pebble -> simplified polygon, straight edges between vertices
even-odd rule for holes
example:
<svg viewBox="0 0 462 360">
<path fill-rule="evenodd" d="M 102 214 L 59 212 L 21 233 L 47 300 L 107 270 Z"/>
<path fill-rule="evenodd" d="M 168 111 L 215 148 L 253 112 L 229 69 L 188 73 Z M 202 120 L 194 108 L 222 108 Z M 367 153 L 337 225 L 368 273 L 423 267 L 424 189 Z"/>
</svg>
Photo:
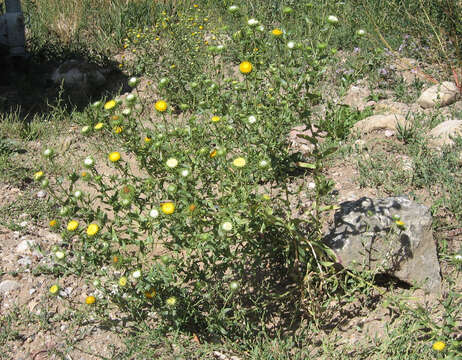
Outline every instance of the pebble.
<svg viewBox="0 0 462 360">
<path fill-rule="evenodd" d="M 27 257 L 24 257 L 18 260 L 18 264 L 22 266 L 27 266 L 32 264 L 32 259 L 31 261 L 30 257 L 26 256 Z"/>
<path fill-rule="evenodd" d="M 37 192 L 36 196 L 39 198 L 45 198 L 47 194 L 46 191 L 42 190 L 41 190 Z"/>
<path fill-rule="evenodd" d="M 12 280 L 5 280 L 0 283 L 0 294 L 5 294 L 16 289 L 20 287 L 20 283 L 16 281 Z"/>
<path fill-rule="evenodd" d="M 34 288 L 32 288 L 29 290 L 29 294 L 32 295 L 38 290 Z"/>
<path fill-rule="evenodd" d="M 385 130 L 384 134 L 386 138 L 387 137 L 391 137 L 395 134 L 394 131 L 390 130 Z"/>
<path fill-rule="evenodd" d="M 18 244 L 16 248 L 16 252 L 19 254 L 23 254 L 31 250 L 30 249 L 30 248 L 35 246 L 35 241 L 33 240 L 29 240 L 25 239 Z"/>
<path fill-rule="evenodd" d="M 29 224 L 28 223 L 27 221 L 23 221 L 18 225 L 21 227 L 25 227 Z"/>
</svg>

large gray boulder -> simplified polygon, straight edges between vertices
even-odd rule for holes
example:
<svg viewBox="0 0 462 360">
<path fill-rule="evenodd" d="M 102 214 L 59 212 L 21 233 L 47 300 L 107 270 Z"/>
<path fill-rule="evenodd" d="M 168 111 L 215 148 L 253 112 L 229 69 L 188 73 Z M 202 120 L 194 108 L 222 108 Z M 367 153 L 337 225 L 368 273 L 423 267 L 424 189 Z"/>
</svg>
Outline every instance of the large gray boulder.
<svg viewBox="0 0 462 360">
<path fill-rule="evenodd" d="M 428 208 L 410 200 L 404 196 L 381 199 L 373 199 L 365 197 L 358 200 L 341 203 L 341 209 L 335 214 L 335 225 L 331 232 L 324 239 L 327 245 L 334 250 L 341 265 L 347 268 L 359 270 L 370 270 L 391 275 L 407 283 L 419 286 L 429 292 L 439 293 L 441 285 L 440 267 L 437 256 L 436 246 L 432 233 L 432 218 Z"/>
</svg>

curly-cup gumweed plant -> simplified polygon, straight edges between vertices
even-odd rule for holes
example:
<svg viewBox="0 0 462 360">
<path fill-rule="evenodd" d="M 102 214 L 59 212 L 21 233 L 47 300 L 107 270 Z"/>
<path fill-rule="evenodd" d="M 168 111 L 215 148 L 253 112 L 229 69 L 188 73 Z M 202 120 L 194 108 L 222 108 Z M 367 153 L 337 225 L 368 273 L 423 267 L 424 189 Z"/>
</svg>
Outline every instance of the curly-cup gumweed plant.
<svg viewBox="0 0 462 360">
<path fill-rule="evenodd" d="M 68 180 L 53 177 L 54 167 L 64 155 L 48 149 L 44 154 L 48 165 L 33 175 L 37 181 L 44 181 L 61 207 L 49 227 L 63 234 L 56 265 L 86 277 L 95 290 L 85 301 L 99 310 L 115 305 L 137 319 L 156 318 L 159 326 L 200 329 L 210 333 L 241 333 L 261 328 L 262 321 L 268 321 L 277 309 L 299 307 L 307 295 L 307 281 L 326 271 L 333 254 L 321 242 L 321 212 L 333 207 L 322 207 L 324 197 L 331 191 L 332 183 L 323 176 L 323 162 L 335 149 L 321 147 L 311 117 L 315 88 L 326 63 L 331 61 L 327 49 L 314 47 L 305 39 L 286 39 L 283 23 L 276 27 L 243 18 L 239 34 L 229 32 L 226 43 L 219 40 L 202 47 L 204 54 L 195 66 L 202 66 L 201 71 L 189 72 L 190 68 L 166 66 L 151 77 L 158 91 L 148 99 L 137 92 L 138 78 L 129 78 L 134 91 L 123 100 L 115 99 L 95 103 L 88 108 L 81 124 L 81 135 L 96 145 L 69 174 Z M 312 153 L 303 156 L 290 148 L 287 135 L 292 127 L 301 124 L 313 129 L 313 136 L 305 136 L 313 145 Z M 293 176 L 314 178 L 314 189 L 306 184 L 292 186 Z M 330 26 L 341 26 L 333 15 L 325 22 Z M 299 201 L 302 192 L 312 201 L 304 205 Z M 50 288 L 50 294 L 58 295 L 59 281 Z M 230 10 L 232 17 L 240 10 L 236 7 Z"/>
</svg>

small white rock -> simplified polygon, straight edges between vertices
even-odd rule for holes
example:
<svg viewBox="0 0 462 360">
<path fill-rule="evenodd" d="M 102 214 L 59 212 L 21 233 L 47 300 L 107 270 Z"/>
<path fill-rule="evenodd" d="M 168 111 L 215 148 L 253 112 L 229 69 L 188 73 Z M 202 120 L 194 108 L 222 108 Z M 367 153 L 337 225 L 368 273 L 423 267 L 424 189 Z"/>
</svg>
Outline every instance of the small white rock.
<svg viewBox="0 0 462 360">
<path fill-rule="evenodd" d="M 36 198 L 45 198 L 47 194 L 46 191 L 42 190 L 40 190 L 41 191 L 38 191 L 36 196 L 38 197 Z"/>
<path fill-rule="evenodd" d="M 27 266 L 32 264 L 32 259 L 31 261 L 30 257 L 27 256 L 22 258 L 17 261 L 20 266 Z"/>
<path fill-rule="evenodd" d="M 16 289 L 20 287 L 20 283 L 16 281 L 12 280 L 5 280 L 0 283 L 0 294 L 5 294 Z"/>
<path fill-rule="evenodd" d="M 27 239 L 22 241 L 17 245 L 16 250 L 16 252 L 19 254 L 23 254 L 29 251 L 30 251 L 31 248 L 35 246 L 35 241 L 33 240 L 27 240 Z"/>
</svg>

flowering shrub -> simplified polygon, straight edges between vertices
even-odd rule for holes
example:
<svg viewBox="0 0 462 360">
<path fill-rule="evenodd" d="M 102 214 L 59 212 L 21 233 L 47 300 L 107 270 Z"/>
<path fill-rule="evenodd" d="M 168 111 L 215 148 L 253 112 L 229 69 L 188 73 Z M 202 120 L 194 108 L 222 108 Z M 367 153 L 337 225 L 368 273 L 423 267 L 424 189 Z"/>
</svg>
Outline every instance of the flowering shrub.
<svg viewBox="0 0 462 360">
<path fill-rule="evenodd" d="M 92 281 L 96 292 L 86 298 L 86 303 L 100 309 L 115 304 L 138 320 L 153 315 L 163 327 L 202 329 L 208 333 L 240 334 L 258 329 L 274 315 L 284 311 L 296 312 L 306 297 L 307 282 L 318 278 L 331 264 L 332 252 L 321 243 L 321 213 L 334 207 L 322 205 L 333 184 L 323 176 L 323 162 L 336 148 L 321 145 L 311 119 L 311 109 L 319 100 L 315 87 L 330 59 L 327 45 L 314 49 L 303 39 L 285 39 L 284 30 L 267 27 L 256 19 L 242 20 L 242 32 L 229 35 L 230 43 L 211 45 L 203 71 L 195 73 L 176 65 L 153 75 L 158 91 L 150 117 L 140 94 L 131 94 L 123 101 L 113 99 L 104 103 L 98 102 L 88 109 L 82 129 L 83 135 L 94 137 L 100 154 L 88 155 L 81 163 L 82 168 L 70 173 L 68 188 L 59 180 L 50 190 L 63 206 L 52 227 L 62 231 L 66 253 L 59 260 L 61 268 L 86 274 Z M 303 155 L 292 150 L 287 137 L 292 126 L 301 124 L 312 129 L 312 136 L 301 135 L 314 146 L 311 154 Z M 314 189 L 303 182 L 296 186 L 292 182 L 293 177 L 309 173 L 314 180 Z M 58 153 L 49 150 L 46 159 L 55 165 Z M 35 173 L 36 180 L 50 177 L 51 171 Z M 330 17 L 325 23 L 338 26 L 338 18 Z M 263 62 L 271 53 L 277 54 L 270 63 Z M 136 88 L 138 80 L 132 77 L 128 83 Z M 302 193 L 311 201 L 303 204 L 300 199 Z M 186 120 L 178 121 L 177 114 L 181 112 Z M 253 51 L 258 46 L 264 56 Z M 178 87 L 185 78 L 188 84 Z"/>
</svg>

